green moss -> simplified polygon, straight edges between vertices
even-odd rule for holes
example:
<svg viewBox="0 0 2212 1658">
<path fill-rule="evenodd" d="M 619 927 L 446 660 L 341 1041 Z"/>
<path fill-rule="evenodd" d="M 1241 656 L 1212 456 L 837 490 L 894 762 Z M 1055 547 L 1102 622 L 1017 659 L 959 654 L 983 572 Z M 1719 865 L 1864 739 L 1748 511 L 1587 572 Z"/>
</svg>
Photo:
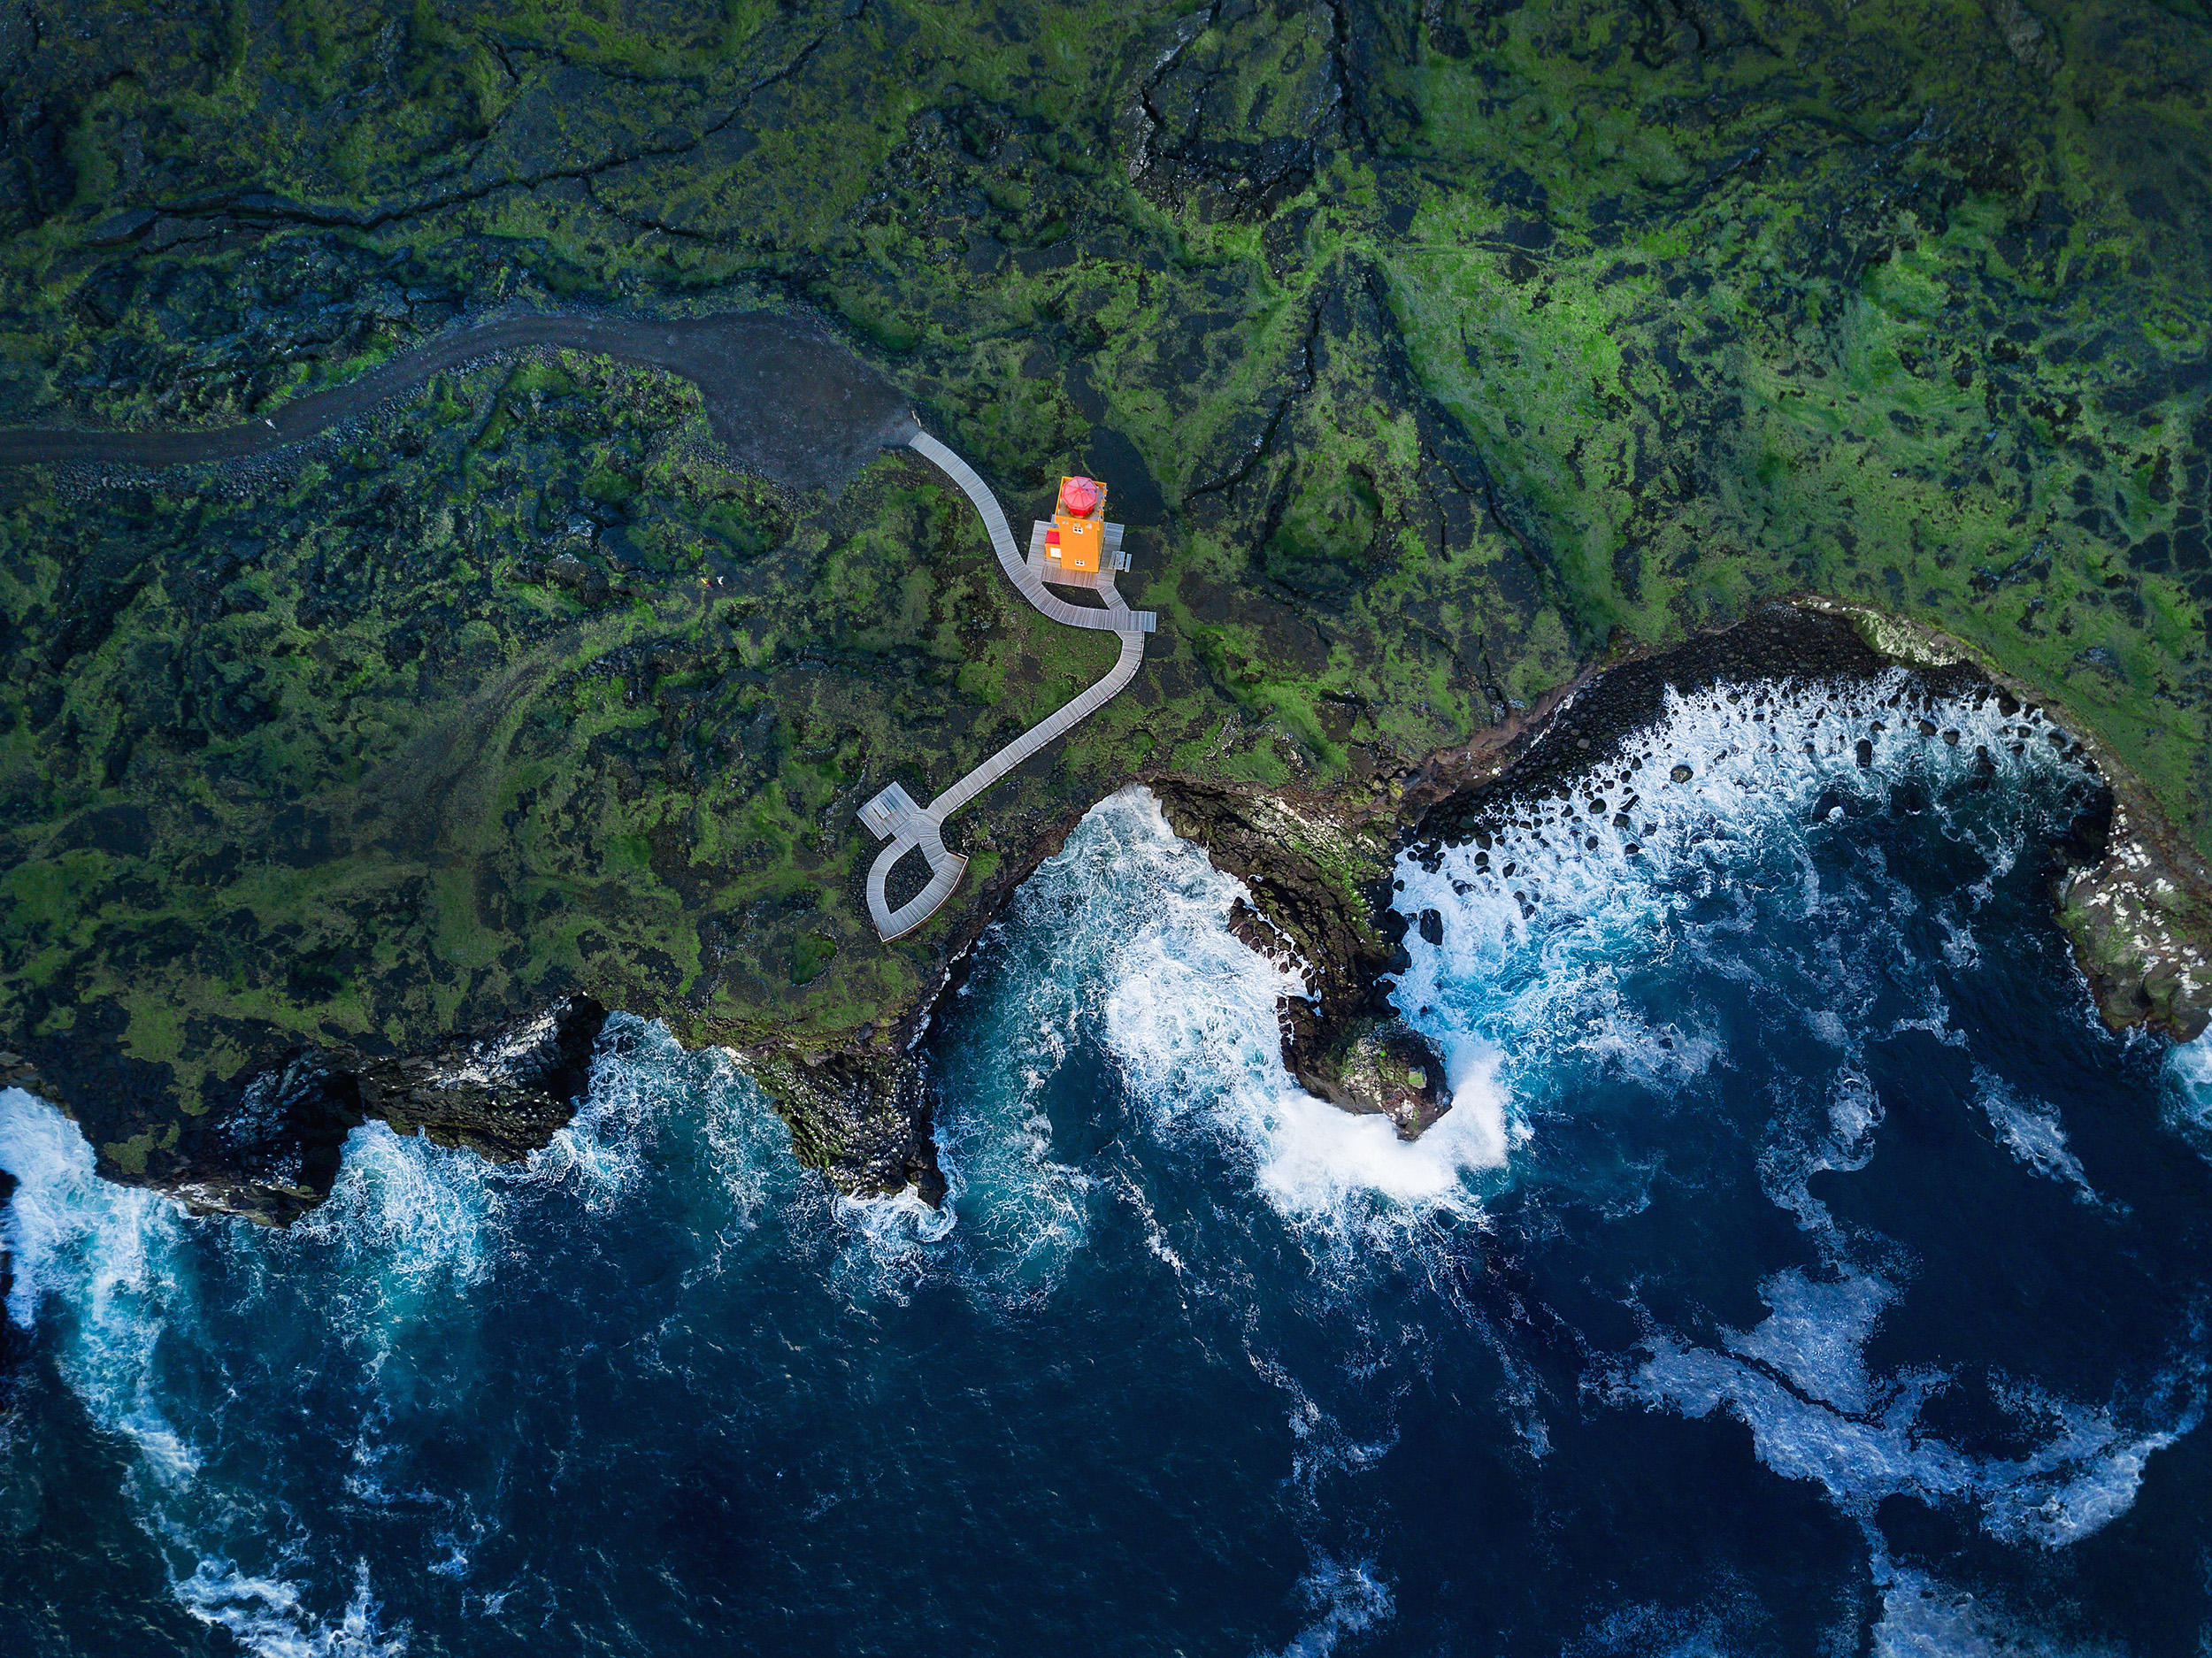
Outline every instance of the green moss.
<svg viewBox="0 0 2212 1658">
<path fill-rule="evenodd" d="M 142 1176 L 145 1171 L 146 1159 L 159 1141 L 158 1131 L 147 1130 L 124 1141 L 105 1144 L 101 1149 L 103 1158 L 128 1176 Z"/>
<path fill-rule="evenodd" d="M 801 936 L 793 948 L 789 976 L 791 984 L 800 986 L 810 983 L 825 971 L 838 952 L 835 940 L 819 933 L 808 933 Z"/>
</svg>

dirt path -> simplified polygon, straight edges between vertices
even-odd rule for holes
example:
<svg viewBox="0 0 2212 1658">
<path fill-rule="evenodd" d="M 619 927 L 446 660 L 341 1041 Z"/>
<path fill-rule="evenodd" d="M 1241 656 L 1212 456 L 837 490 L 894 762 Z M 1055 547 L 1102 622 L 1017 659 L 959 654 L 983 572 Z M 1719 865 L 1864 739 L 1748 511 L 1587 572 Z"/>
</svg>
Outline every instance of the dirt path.
<svg viewBox="0 0 2212 1658">
<path fill-rule="evenodd" d="M 458 327 L 349 383 L 297 399 L 261 419 L 222 428 L 155 431 L 25 429 L 0 431 L 0 464 L 159 466 L 250 459 L 278 453 L 423 387 L 435 376 L 490 357 L 544 347 L 565 347 L 679 373 L 701 387 L 710 428 L 742 466 L 797 488 L 834 490 L 882 448 L 902 445 L 918 430 L 902 392 L 804 317 L 759 311 L 655 321 L 588 312 L 518 315 Z"/>
<path fill-rule="evenodd" d="M 459 327 L 348 383 L 293 401 L 264 418 L 234 426 L 184 431 L 0 430 L 0 464 L 150 467 L 250 460 L 288 450 L 426 386 L 434 376 L 498 356 L 547 347 L 567 348 L 678 373 L 701 387 L 710 426 L 741 466 L 797 488 L 834 490 L 883 448 L 910 446 L 941 468 L 972 499 L 1008 578 L 1035 609 L 1063 625 L 1118 633 L 1123 648 L 1109 674 L 921 808 L 895 784 L 862 809 L 863 822 L 887 843 L 875 861 L 866 883 L 872 917 L 887 941 L 914 929 L 952 896 L 966 862 L 942 845 L 943 819 L 1093 713 L 1133 679 L 1156 616 L 1129 609 L 1107 583 L 1105 610 L 1075 605 L 1050 592 L 1021 555 L 999 502 L 979 476 L 954 451 L 921 431 L 901 390 L 803 317 L 760 311 L 657 321 L 588 312 L 519 315 Z M 922 852 L 932 876 L 922 892 L 894 912 L 885 894 L 891 867 L 912 850 Z"/>
</svg>

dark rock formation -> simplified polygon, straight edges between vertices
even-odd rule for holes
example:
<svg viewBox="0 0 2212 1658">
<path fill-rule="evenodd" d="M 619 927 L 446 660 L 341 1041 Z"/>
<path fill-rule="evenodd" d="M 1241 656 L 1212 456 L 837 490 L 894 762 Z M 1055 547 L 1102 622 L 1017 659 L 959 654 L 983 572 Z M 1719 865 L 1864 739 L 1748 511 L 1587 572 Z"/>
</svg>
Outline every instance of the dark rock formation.
<svg viewBox="0 0 2212 1658">
<path fill-rule="evenodd" d="M 747 1057 L 747 1068 L 779 1103 L 793 1130 L 795 1149 L 803 1160 L 826 1171 L 841 1189 L 862 1194 L 895 1194 L 910 1189 L 933 1207 L 945 1195 L 946 1181 L 939 1167 L 929 1108 L 919 1068 L 909 1055 L 843 1053 L 794 1057 L 770 1048 Z"/>
<path fill-rule="evenodd" d="M 252 1076 L 232 1105 L 187 1121 L 186 1131 L 173 1148 L 156 1149 L 145 1157 L 139 1183 L 180 1200 L 195 1213 L 226 1214 L 277 1226 L 287 1224 L 326 1199 L 338 1171 L 345 1137 L 365 1120 L 360 1081 L 326 1052 L 307 1048 L 291 1055 L 280 1068 Z"/>
<path fill-rule="evenodd" d="M 553 1133 L 571 1120 L 575 1101 L 588 1091 L 592 1055 L 607 1012 L 596 1001 L 581 994 L 571 996 L 538 1017 L 468 1040 L 457 1040 L 429 1055 L 384 1058 L 361 1063 L 357 1072 L 365 1112 L 382 1118 L 401 1133 L 419 1132 L 438 1145 L 465 1147 L 495 1163 L 518 1161 L 549 1142 Z"/>
<path fill-rule="evenodd" d="M 1660 718 L 1669 688 L 1690 693 L 1720 682 L 1743 683 L 1763 679 L 1865 679 L 1899 664 L 1896 659 L 1875 649 L 1848 618 L 1778 603 L 1763 607 L 1740 624 L 1694 637 L 1671 649 L 1615 664 L 1592 673 L 1548 714 L 1500 749 L 1441 756 L 1419 775 L 1402 835 L 1404 841 L 1438 841 L 1467 834 L 1504 799 L 1557 787 L 1617 754 L 1623 744 Z M 1952 693 L 1988 680 L 1971 666 L 1954 665 L 1921 671 L 1932 692 Z M 1678 764 L 1673 780 L 1688 781 L 1689 768 Z"/>
<path fill-rule="evenodd" d="M 104 1173 L 177 1197 L 195 1212 L 227 1214 L 269 1224 L 286 1225 L 327 1198 L 348 1134 L 373 1117 L 383 1118 L 399 1133 L 422 1132 L 439 1145 L 465 1147 L 495 1162 L 516 1161 L 550 1142 L 588 1088 L 589 1065 L 606 1010 L 579 994 L 512 1026 L 450 1041 L 429 1054 L 367 1058 L 351 1048 L 299 1047 L 250 1074 L 227 1099 L 199 1115 L 182 1117 L 180 1133 L 136 1150 L 131 1163 L 104 1156 Z M 40 1063 L 16 1062 L 12 1079 L 70 1110 L 98 1146 L 115 1106 L 98 1078 L 78 1074 L 65 1055 L 50 1053 Z"/>
<path fill-rule="evenodd" d="M 2131 779 L 2122 779 L 2095 821 L 2085 823 L 2066 849 L 2070 865 L 2057 886 L 2058 913 L 2104 1019 L 2116 1029 L 2141 1024 L 2181 1041 L 2194 1040 L 2212 1025 L 2212 870 L 2163 825 Z"/>
<path fill-rule="evenodd" d="M 1345 1109 L 1387 1115 L 1408 1139 L 1427 1127 L 1450 1104 L 1442 1061 L 1390 1008 L 1386 976 L 1402 968 L 1404 919 L 1388 908 L 1390 876 L 1389 814 L 1366 789 L 1351 797 L 1297 800 L 1163 776 L 1149 782 L 1175 832 L 1202 847 L 1216 866 L 1242 879 L 1253 896 L 1232 906 L 1230 929 L 1242 942 L 1303 978 L 1306 994 L 1283 996 L 1277 1004 L 1284 1063 L 1302 1086 Z"/>
<path fill-rule="evenodd" d="M 1218 808 L 1219 848 L 1320 981 L 1286 1016 L 1294 1068 L 1317 1091 L 1406 1107 L 1412 1074 L 1371 993 L 1394 948 L 1371 888 L 1396 838 L 1503 767 L 1571 768 L 1647 653 L 1808 592 L 1938 625 L 2097 743 L 2131 833 L 2171 848 L 2133 884 L 2140 917 L 2094 882 L 2069 890 L 2108 1007 L 2189 1027 L 2192 861 L 2211 850 L 2212 370 L 2192 320 L 2210 311 L 2202 8 L 2121 0 L 2077 19 L 2001 0 L 1933 0 L 1927 10 L 1593 1 L 1572 27 L 1489 0 L 1101 12 L 1044 97 L 993 94 L 1046 48 L 1031 12 L 969 0 L 619 9 L 579 31 L 565 10 L 432 6 L 395 31 L 377 7 L 241 32 L 223 8 L 24 0 L 0 10 L 0 415 L 9 426 L 128 432 L 143 462 L 181 431 L 238 427 L 234 463 L 150 476 L 33 466 L 0 480 L 0 1038 L 79 1109 L 108 1172 L 140 1180 L 189 1154 L 213 1190 L 213 1128 L 264 1078 L 264 1113 L 373 1111 L 374 1069 L 466 1031 L 513 1030 L 576 989 L 755 1061 L 803 1149 L 850 1190 L 922 1184 L 920 1101 L 899 1060 L 1011 886 L 1086 807 L 1135 775 L 1358 827 L 1370 852 L 1290 851 L 1271 896 L 1248 806 Z M 853 809 L 895 775 L 925 794 L 1101 666 L 1019 612 L 963 503 L 872 446 L 909 406 L 985 472 L 1018 521 L 1066 470 L 1104 474 L 1133 510 L 1131 597 L 1164 615 L 1141 679 L 1095 728 L 1001 783 L 958 827 L 971 881 L 931 925 L 885 949 L 868 925 L 857 876 L 874 850 Z M 781 419 L 717 317 L 812 318 L 805 418 Z M 526 320 L 566 308 L 609 325 L 565 354 Z M 354 413 L 313 448 L 268 454 L 319 408 Z M 454 1136 L 511 1149 L 542 1132 L 456 1122 Z M 1611 687 L 1538 732 L 1597 663 Z M 1562 144 L 1631 112 L 1638 143 Z"/>
</svg>

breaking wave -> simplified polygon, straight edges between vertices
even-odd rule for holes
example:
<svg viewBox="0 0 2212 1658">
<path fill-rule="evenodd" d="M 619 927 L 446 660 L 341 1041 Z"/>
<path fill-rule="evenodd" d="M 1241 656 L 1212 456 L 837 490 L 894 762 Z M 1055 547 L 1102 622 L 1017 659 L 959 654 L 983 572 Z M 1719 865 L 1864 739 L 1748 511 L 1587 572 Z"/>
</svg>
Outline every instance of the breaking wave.
<svg viewBox="0 0 2212 1658">
<path fill-rule="evenodd" d="M 343 1491 L 368 1508 L 420 1501 L 387 1483 L 394 1437 L 424 1384 L 456 1376 L 442 1355 L 468 1303 L 502 1274 L 538 1270 L 531 1227 L 552 1205 L 588 1224 L 620 1204 L 650 1166 L 660 1121 L 678 1100 L 710 1095 L 706 1133 L 733 1196 L 733 1224 L 758 1211 L 779 1147 L 753 1112 L 731 1108 L 748 1088 L 722 1054 L 685 1055 L 662 1028 L 616 1015 L 595 1065 L 593 1092 L 550 1145 L 520 1163 L 498 1167 L 371 1122 L 350 1135 L 329 1200 L 285 1232 L 189 1216 L 174 1201 L 99 1178 L 89 1145 L 61 1112 L 19 1089 L 0 1092 L 0 1164 L 19 1181 L 0 1232 L 14 1271 L 7 1314 L 21 1328 L 46 1327 L 57 1367 L 95 1423 L 134 1453 L 127 1484 L 142 1525 L 162 1544 L 171 1592 L 182 1609 L 265 1658 L 397 1658 L 410 1645 L 406 1620 L 387 1625 L 363 1560 L 343 1601 L 319 1613 L 303 1580 L 329 1575 L 326 1552 L 303 1533 L 285 1493 L 260 1488 L 256 1424 L 225 1407 L 227 1395 L 267 1386 L 295 1369 L 350 1375 Z M 237 1341 L 241 1329 L 285 1332 L 258 1348 Z M 225 1378 L 215 1398 L 193 1383 L 211 1373 Z"/>
<path fill-rule="evenodd" d="M 1661 1089 L 1727 1061 L 1722 1037 L 1693 1009 L 1659 1018 L 1640 979 L 1700 938 L 1745 945 L 1726 971 L 1786 993 L 1789 1022 L 1847 1061 L 1866 1038 L 1903 1020 L 1942 1021 L 1942 1006 L 1909 964 L 1922 945 L 1886 914 L 1904 894 L 1878 869 L 1870 877 L 1875 905 L 1856 904 L 1849 879 L 1824 866 L 1820 845 L 1830 826 L 1876 814 L 1919 820 L 1979 860 L 1962 909 L 1937 918 L 1941 948 L 1961 961 L 1971 957 L 1973 908 L 2018 858 L 2053 799 L 2088 785 L 2064 733 L 2032 710 L 2007 716 L 1994 699 L 1932 700 L 1902 671 L 1859 685 L 1721 685 L 1690 695 L 1670 689 L 1661 718 L 1575 783 L 1505 802 L 1471 835 L 1400 860 L 1395 907 L 1411 919 L 1431 915 L 1439 943 L 1409 933 L 1412 966 L 1400 977 L 1395 1000 L 1414 1023 L 1448 1048 L 1473 1040 L 1498 1048 L 1508 1081 L 1528 1068 L 1550 1069 L 1564 1054 Z M 1753 882 L 1801 926 L 1785 943 L 1751 937 L 1762 917 Z M 1918 1005 L 1879 1006 L 1879 992 L 1920 979 Z M 1868 933 L 1847 941 L 1837 930 L 1846 918 Z"/>
<path fill-rule="evenodd" d="M 1970 1105 L 2014 1164 L 2092 1208 L 2101 1204 L 2055 1110 L 1965 1050 L 1991 1046 L 1985 1009 L 1962 1024 L 1957 999 L 1981 995 L 1982 928 L 2009 922 L 1999 894 L 2038 838 L 2053 835 L 2093 786 L 2070 739 L 2039 714 L 1989 698 L 1940 700 L 1900 672 L 1859 686 L 1727 686 L 1669 698 L 1662 718 L 1575 784 L 1502 802 L 1457 841 L 1401 858 L 1396 903 L 1416 927 L 1395 998 L 1410 1020 L 1448 1051 L 1479 1043 L 1493 1053 L 1512 1134 L 1532 1153 L 1517 1178 L 1546 1204 L 1598 1201 L 1624 1215 L 1651 1206 L 1660 1180 L 1701 1188 L 1703 1202 L 1740 1201 L 1744 1165 L 1755 1167 L 1758 1192 L 1810 1236 L 1822 1266 L 1772 1273 L 1757 1286 L 1768 1316 L 1750 1329 L 1675 1330 L 1649 1310 L 1638 1354 L 1613 1366 L 1609 1397 L 1700 1420 L 1724 1412 L 1749 1426 L 1759 1461 L 1786 1478 L 1814 1483 L 1844 1512 L 1869 1526 L 1885 1497 L 1969 1507 L 2002 1540 L 2059 1547 L 2092 1533 L 2129 1508 L 2149 1458 L 2197 1424 L 2202 1367 L 2178 1357 L 2136 1385 L 2136 1405 L 2079 1403 L 1995 1370 L 1985 1381 L 1984 1436 L 2008 1443 L 2007 1455 L 1951 1445 L 1925 1418 L 1932 1400 L 1970 1386 L 1951 1369 L 1925 1364 L 1872 1375 L 1864 1358 L 1878 1325 L 1909 1291 L 1914 1254 L 1831 1213 L 1837 1179 L 1866 1171 L 1883 1140 L 1901 1079 L 1874 1080 L 1875 1056 L 1917 1037 L 1961 1055 L 1951 1112 Z"/>
<path fill-rule="evenodd" d="M 2212 1031 L 2208 1031 L 2192 1042 L 2174 1048 L 2169 1062 L 2170 1097 L 2166 1110 L 2168 1120 L 2191 1139 L 2208 1156 L 2212 1156 Z"/>
<path fill-rule="evenodd" d="M 1034 1019 L 1038 1048 L 1027 1074 L 1041 1083 L 1087 1028 L 1109 1055 L 1145 1127 L 1167 1142 L 1212 1147 L 1281 1215 L 1344 1237 L 1435 1212 L 1479 1213 L 1479 1174 L 1503 1166 L 1509 1140 L 1491 1053 L 1471 1041 L 1455 1055 L 1450 1078 L 1459 1106 L 1418 1141 L 1402 1141 L 1386 1119 L 1348 1114 L 1307 1094 L 1283 1067 L 1276 1009 L 1279 1000 L 1304 994 L 1302 979 L 1251 951 L 1228 931 L 1229 909 L 1245 889 L 1172 833 L 1151 794 L 1133 786 L 1094 809 L 1062 853 L 1041 866 L 1018 900 L 1014 920 L 1030 938 L 1056 940 L 1044 963 L 1024 975 L 1022 1028 Z"/>
<path fill-rule="evenodd" d="M 203 1475 L 213 1448 L 204 1424 L 184 1421 L 169 1397 L 175 1348 L 189 1340 L 194 1275 L 182 1247 L 188 1232 L 216 1233 L 222 1223 L 191 1221 L 169 1200 L 108 1183 L 96 1175 L 91 1148 L 63 1114 L 19 1089 L 0 1090 L 0 1164 L 19 1181 L 0 1234 L 15 1271 L 8 1315 L 21 1328 L 34 1328 L 42 1307 L 62 1309 L 51 1330 L 55 1363 L 96 1424 L 137 1453 L 127 1482 L 148 1530 L 165 1542 L 172 1592 L 192 1616 L 234 1636 L 250 1651 L 270 1657 L 396 1658 L 407 1648 L 404 1632 L 381 1633 L 364 1573 L 356 1597 L 334 1621 L 319 1619 L 303 1605 L 299 1588 L 275 1571 L 243 1572 L 213 1544 L 230 1499 L 204 1501 Z M 250 1532 L 265 1530 L 266 1508 L 249 1521 Z"/>
</svg>

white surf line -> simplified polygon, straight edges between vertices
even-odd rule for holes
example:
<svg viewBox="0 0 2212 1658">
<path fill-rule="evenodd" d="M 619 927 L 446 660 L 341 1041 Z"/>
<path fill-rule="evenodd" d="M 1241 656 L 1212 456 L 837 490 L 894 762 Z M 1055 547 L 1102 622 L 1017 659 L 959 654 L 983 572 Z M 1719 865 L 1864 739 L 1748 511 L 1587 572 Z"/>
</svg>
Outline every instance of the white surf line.
<svg viewBox="0 0 2212 1658">
<path fill-rule="evenodd" d="M 941 829 L 946 817 L 1093 714 L 1133 680 L 1143 656 L 1145 634 L 1156 631 L 1156 612 L 1130 610 L 1107 588 L 1110 610 L 1079 607 L 1048 592 L 1039 573 L 1021 557 L 1002 510 L 987 484 L 958 454 L 926 434 L 917 432 L 908 445 L 946 472 L 976 506 L 1007 578 L 1035 609 L 1056 622 L 1120 634 L 1120 655 L 1108 673 L 1043 721 L 1006 745 L 922 808 L 895 782 L 864 804 L 857 813 L 872 833 L 887 841 L 868 872 L 867 898 L 872 918 L 884 941 L 894 940 L 919 926 L 949 898 L 959 884 L 967 860 L 944 848 Z M 919 848 L 930 867 L 932 879 L 918 894 L 893 911 L 885 894 L 888 873 L 907 852 Z"/>
</svg>

